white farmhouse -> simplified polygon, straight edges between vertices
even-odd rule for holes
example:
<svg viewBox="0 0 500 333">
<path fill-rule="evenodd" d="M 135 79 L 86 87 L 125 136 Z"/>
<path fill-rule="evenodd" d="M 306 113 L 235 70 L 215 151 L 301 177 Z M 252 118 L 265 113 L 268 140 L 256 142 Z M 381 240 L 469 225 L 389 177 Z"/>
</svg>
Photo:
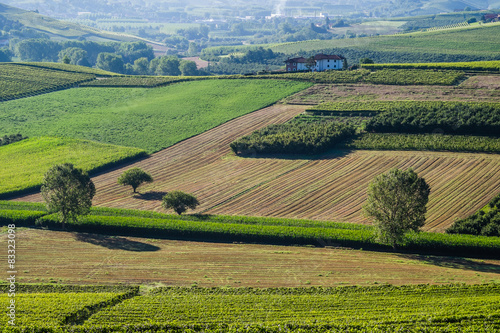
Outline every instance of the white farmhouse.
<svg viewBox="0 0 500 333">
<path fill-rule="evenodd" d="M 341 56 L 337 55 L 326 55 L 321 53 L 314 56 L 315 66 L 310 70 L 316 71 L 335 70 L 339 70 L 343 69 L 343 62 L 345 58 Z M 299 57 L 297 58 L 287 59 L 285 62 L 287 72 L 302 71 L 308 70 L 307 65 L 306 67 L 307 58 Z"/>
</svg>

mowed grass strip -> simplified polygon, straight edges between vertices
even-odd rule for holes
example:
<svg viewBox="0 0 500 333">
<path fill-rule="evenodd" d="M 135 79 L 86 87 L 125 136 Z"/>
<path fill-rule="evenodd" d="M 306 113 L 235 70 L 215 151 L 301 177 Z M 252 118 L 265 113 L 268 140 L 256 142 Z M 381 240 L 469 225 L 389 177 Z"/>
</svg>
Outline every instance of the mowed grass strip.
<svg viewBox="0 0 500 333">
<path fill-rule="evenodd" d="M 403 253 L 377 252 L 344 248 L 303 247 L 232 243 L 202 242 L 103 235 L 97 234 L 18 228 L 15 235 L 22 241 L 18 243 L 18 259 L 22 269 L 18 277 L 20 282 L 31 283 L 56 281 L 71 284 L 129 284 L 158 283 L 171 286 L 190 286 L 195 284 L 204 287 L 226 286 L 267 287 L 331 286 L 348 285 L 371 285 L 387 283 L 398 285 L 408 284 L 479 283 L 500 283 L 500 259 L 474 259 Z M 5 227 L 0 229 L 0 241 L 6 244 L 8 235 Z"/>
<path fill-rule="evenodd" d="M 39 186 L 42 182 L 44 173 L 55 164 L 72 163 L 77 167 L 87 171 L 92 171 L 107 165 L 146 154 L 140 149 L 100 143 L 86 140 L 52 137 L 36 137 L 0 147 L 0 187 L 0 195 L 17 192 Z"/>
<path fill-rule="evenodd" d="M 78 88 L 2 103 L 2 114 L 0 115 L 1 131 L 7 133 L 21 133 L 28 136 L 46 135 L 71 137 L 140 148 L 153 153 L 185 139 L 208 130 L 232 119 L 262 108 L 296 92 L 311 86 L 311 83 L 276 80 L 207 80 L 209 81 L 186 82 L 156 89 L 136 88 Z"/>
</svg>

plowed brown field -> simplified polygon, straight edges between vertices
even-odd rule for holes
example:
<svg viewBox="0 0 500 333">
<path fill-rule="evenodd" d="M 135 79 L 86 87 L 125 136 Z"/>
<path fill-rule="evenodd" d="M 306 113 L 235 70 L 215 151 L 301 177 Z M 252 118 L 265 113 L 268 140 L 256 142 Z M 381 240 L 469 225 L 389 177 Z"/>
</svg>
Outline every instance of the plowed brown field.
<svg viewBox="0 0 500 333">
<path fill-rule="evenodd" d="M 162 210 L 160 203 L 161 193 L 173 190 L 181 190 L 195 194 L 201 203 L 196 212 L 218 214 L 290 217 L 342 221 L 358 223 L 369 223 L 362 215 L 361 206 L 366 198 L 366 190 L 373 177 L 394 167 L 403 168 L 413 167 L 432 187 L 425 230 L 442 232 L 457 218 L 468 216 L 487 204 L 500 190 L 500 155 L 432 152 L 342 151 L 323 156 L 319 159 L 241 158 L 233 155 L 228 146 L 231 141 L 269 124 L 284 122 L 303 111 L 307 106 L 275 105 L 236 119 L 204 133 L 179 143 L 132 165 L 92 178 L 98 190 L 93 205 L 146 210 Z M 153 175 L 154 183 L 138 188 L 142 194 L 133 195 L 130 188 L 117 185 L 117 178 L 125 170 L 136 165 Z M 31 195 L 18 200 L 41 201 L 40 195 Z"/>
</svg>

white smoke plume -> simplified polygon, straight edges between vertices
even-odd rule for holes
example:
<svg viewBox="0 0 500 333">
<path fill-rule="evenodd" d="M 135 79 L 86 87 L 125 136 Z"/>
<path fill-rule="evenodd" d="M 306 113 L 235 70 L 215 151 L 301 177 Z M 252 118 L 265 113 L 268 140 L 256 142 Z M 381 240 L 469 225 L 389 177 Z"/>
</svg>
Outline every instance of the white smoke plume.
<svg viewBox="0 0 500 333">
<path fill-rule="evenodd" d="M 279 16 L 282 15 L 284 15 L 284 10 L 286 6 L 286 1 L 288 0 L 279 0 L 275 7 L 275 14 Z"/>
</svg>

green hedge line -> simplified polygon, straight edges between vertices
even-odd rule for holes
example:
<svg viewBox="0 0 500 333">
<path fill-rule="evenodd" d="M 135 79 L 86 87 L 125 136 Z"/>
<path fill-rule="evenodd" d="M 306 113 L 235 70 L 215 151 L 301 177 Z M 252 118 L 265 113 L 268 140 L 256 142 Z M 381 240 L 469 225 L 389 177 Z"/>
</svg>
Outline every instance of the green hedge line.
<svg viewBox="0 0 500 333">
<path fill-rule="evenodd" d="M 349 140 L 342 144 L 342 148 L 355 149 L 386 150 L 411 150 L 471 152 L 500 153 L 500 139 L 495 137 L 468 136 L 454 135 L 430 134 L 408 134 L 386 133 L 365 133 L 349 141 Z"/>
<path fill-rule="evenodd" d="M 478 61 L 474 62 L 448 62 L 426 63 L 393 63 L 371 64 L 361 64 L 362 68 L 373 70 L 384 69 L 420 69 L 461 70 L 484 71 L 500 71 L 500 61 Z"/>
<path fill-rule="evenodd" d="M 169 219 L 156 219 L 132 217 L 100 216 L 91 215 L 81 218 L 78 223 L 69 223 L 67 227 L 76 231 L 126 235 L 131 236 L 176 239 L 231 242 L 245 242 L 284 245 L 293 245 L 336 246 L 380 250 L 391 250 L 388 246 L 376 242 L 373 230 L 370 226 L 363 229 L 341 229 L 333 227 L 311 227 L 263 225 L 198 221 L 189 221 Z M 400 248 L 405 251 L 441 254 L 486 257 L 500 257 L 500 238 L 464 235 L 454 235 L 431 233 L 415 233 L 407 236 L 405 245 Z M 52 228 L 60 229 L 60 225 L 55 215 L 47 215 L 41 218 L 42 223 Z"/>
</svg>

